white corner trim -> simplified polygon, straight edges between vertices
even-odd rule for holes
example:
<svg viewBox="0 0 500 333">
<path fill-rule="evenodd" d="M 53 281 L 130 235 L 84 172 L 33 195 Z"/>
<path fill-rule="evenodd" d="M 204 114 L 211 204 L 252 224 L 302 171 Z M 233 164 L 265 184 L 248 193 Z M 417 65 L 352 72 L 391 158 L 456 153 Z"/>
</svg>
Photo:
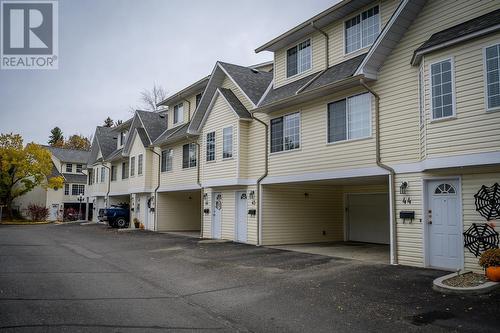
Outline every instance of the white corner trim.
<svg viewBox="0 0 500 333">
<path fill-rule="evenodd" d="M 274 75 L 273 73 L 273 78 L 269 84 L 269 85 L 266 89 L 264 93 L 259 100 L 255 108 L 259 107 L 262 102 L 268 94 L 270 91 L 274 86 Z"/>
<path fill-rule="evenodd" d="M 202 187 L 212 187 L 231 186 L 243 186 L 256 185 L 257 181 L 256 179 L 233 178 L 228 178 L 226 179 L 219 179 L 209 180 L 205 182 L 202 183 Z"/>
<path fill-rule="evenodd" d="M 359 177 L 375 176 L 384 175 L 389 175 L 388 171 L 384 169 L 377 166 L 373 166 L 375 167 L 371 167 L 352 169 L 344 169 L 336 171 L 328 171 L 299 174 L 288 175 L 282 176 L 268 176 L 260 183 L 263 184 L 288 183 L 295 182 L 312 181 L 334 179 L 352 178 Z"/>
</svg>

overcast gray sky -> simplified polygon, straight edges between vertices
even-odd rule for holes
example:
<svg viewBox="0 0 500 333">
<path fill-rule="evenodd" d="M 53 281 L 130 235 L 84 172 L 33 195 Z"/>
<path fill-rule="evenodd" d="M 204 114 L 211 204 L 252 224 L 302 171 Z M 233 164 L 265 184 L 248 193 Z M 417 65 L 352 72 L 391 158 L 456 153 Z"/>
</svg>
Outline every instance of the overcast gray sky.
<svg viewBox="0 0 500 333">
<path fill-rule="evenodd" d="M 27 142 L 47 143 L 50 128 L 60 126 L 66 136 L 76 133 L 88 136 L 108 116 L 115 120 L 131 118 L 130 106 L 138 106 L 140 90 L 151 88 L 155 81 L 171 94 L 210 73 L 217 60 L 243 65 L 249 65 L 273 59 L 270 52 L 255 54 L 254 49 L 287 30 L 334 4 L 338 0 L 254 0 L 250 1 L 226 0 L 84 0 L 60 0 L 59 5 L 59 70 L 0 70 L 0 133 L 21 133 Z"/>
</svg>

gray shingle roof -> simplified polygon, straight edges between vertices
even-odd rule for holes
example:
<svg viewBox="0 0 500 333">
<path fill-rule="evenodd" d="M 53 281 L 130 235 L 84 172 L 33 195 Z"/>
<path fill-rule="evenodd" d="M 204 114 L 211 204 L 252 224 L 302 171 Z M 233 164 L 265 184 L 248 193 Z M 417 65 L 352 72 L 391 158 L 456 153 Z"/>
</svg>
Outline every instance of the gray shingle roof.
<svg viewBox="0 0 500 333">
<path fill-rule="evenodd" d="M 187 132 L 189 125 L 189 123 L 186 123 L 178 128 L 174 128 L 178 131 L 176 131 L 165 140 L 164 143 L 169 143 L 174 142 L 180 139 L 186 138 L 186 137 L 190 135 Z"/>
<path fill-rule="evenodd" d="M 178 130 L 179 130 L 179 127 L 176 127 L 168 129 L 161 134 L 153 143 L 155 145 L 159 144 L 163 144 L 170 136 Z"/>
<path fill-rule="evenodd" d="M 152 141 L 155 141 L 167 128 L 166 111 L 159 112 L 143 111 L 138 110 L 137 113 L 142 121 L 144 128 Z"/>
<path fill-rule="evenodd" d="M 48 178 L 51 178 L 63 175 L 57 170 L 57 169 L 54 163 L 52 161 L 52 167 L 50 175 L 49 174 Z"/>
<path fill-rule="evenodd" d="M 122 157 L 123 148 L 120 148 L 111 153 L 106 159 L 107 161 L 111 161 L 118 158 Z"/>
<path fill-rule="evenodd" d="M 73 183 L 82 184 L 86 184 L 87 180 L 87 175 L 83 174 L 79 174 L 63 173 L 63 175 L 66 181 L 66 183 Z"/>
<path fill-rule="evenodd" d="M 298 93 L 306 92 L 323 87 L 352 76 L 355 72 L 359 65 L 363 60 L 366 55 L 365 53 L 330 67 L 325 72 L 317 72 L 298 80 L 277 88 L 270 89 L 258 107 L 266 106 L 270 104 L 284 100 L 290 97 L 297 95 L 297 92 L 307 85 L 308 86 Z"/>
<path fill-rule="evenodd" d="M 268 87 L 273 78 L 273 74 L 268 72 L 259 71 L 249 67 L 245 67 L 227 63 L 219 62 L 220 64 L 227 72 L 233 79 L 236 83 L 252 101 L 256 105 Z"/>
<path fill-rule="evenodd" d="M 463 36 L 474 33 L 481 30 L 500 24 L 500 9 L 499 9 L 486 14 L 475 18 L 460 24 L 454 26 L 442 31 L 438 32 L 434 34 L 425 42 L 419 47 L 415 51 L 415 53 L 429 48 L 434 46 L 439 45 Z"/>
<path fill-rule="evenodd" d="M 138 135 L 141 140 L 142 144 L 143 142 L 144 147 L 148 147 L 151 143 L 148 136 L 146 132 L 143 128 L 137 128 Z"/>
<path fill-rule="evenodd" d="M 61 161 L 64 162 L 82 163 L 86 163 L 90 155 L 90 151 L 71 149 L 61 148 L 44 145 L 42 146 L 47 149 L 57 158 Z"/>
<path fill-rule="evenodd" d="M 219 88 L 220 93 L 221 93 L 236 113 L 240 118 L 248 119 L 252 119 L 252 117 L 248 110 L 246 108 L 236 96 L 232 91 L 232 90 L 224 88 Z"/>
</svg>

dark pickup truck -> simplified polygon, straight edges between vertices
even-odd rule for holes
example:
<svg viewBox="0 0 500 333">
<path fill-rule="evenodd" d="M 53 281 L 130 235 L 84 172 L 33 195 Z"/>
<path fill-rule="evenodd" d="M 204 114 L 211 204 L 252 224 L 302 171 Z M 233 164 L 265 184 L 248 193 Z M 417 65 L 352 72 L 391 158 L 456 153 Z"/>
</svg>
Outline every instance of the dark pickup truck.
<svg viewBox="0 0 500 333">
<path fill-rule="evenodd" d="M 130 221 L 130 212 L 128 206 L 112 206 L 105 209 L 103 213 L 102 219 L 109 224 L 109 226 L 116 228 L 128 228 Z"/>
</svg>

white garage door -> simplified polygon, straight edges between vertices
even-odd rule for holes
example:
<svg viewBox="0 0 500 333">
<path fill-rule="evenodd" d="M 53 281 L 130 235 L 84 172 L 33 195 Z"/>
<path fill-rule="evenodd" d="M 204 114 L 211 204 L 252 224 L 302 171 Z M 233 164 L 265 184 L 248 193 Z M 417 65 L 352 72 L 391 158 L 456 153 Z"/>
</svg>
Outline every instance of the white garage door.
<svg viewBox="0 0 500 333">
<path fill-rule="evenodd" d="M 386 244 L 390 244 L 389 203 L 389 199 L 388 194 L 350 194 L 348 197 L 348 239 L 352 241 Z"/>
</svg>

